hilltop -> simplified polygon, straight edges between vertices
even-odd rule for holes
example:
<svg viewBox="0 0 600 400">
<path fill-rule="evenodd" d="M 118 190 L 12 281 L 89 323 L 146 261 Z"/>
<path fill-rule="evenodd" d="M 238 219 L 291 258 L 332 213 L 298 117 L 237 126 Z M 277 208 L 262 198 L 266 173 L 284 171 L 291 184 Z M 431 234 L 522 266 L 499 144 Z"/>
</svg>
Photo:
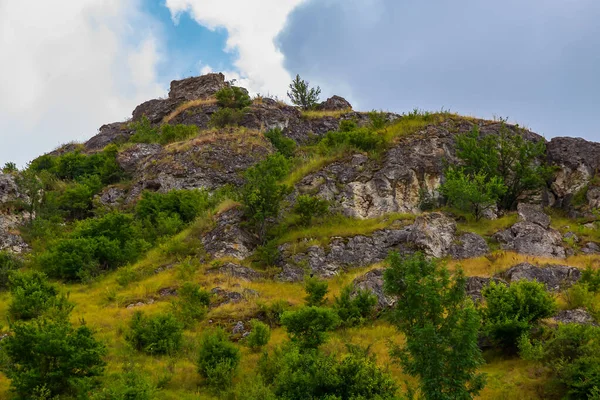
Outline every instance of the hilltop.
<svg viewBox="0 0 600 400">
<path fill-rule="evenodd" d="M 106 369 L 99 379 L 100 387 L 109 387 L 126 368 L 138 370 L 161 399 L 221 398 L 207 387 L 195 366 L 201 334 L 219 325 L 242 352 L 239 371 L 233 381 L 237 386 L 254 374 L 261 355 L 246 346 L 253 318 L 271 325 L 272 336 L 265 349 L 271 352 L 289 339 L 277 319 L 283 310 L 298 310 L 304 303 L 307 276 L 328 282 L 327 307 L 350 285 L 353 295 L 364 289 L 377 297 L 373 312 L 360 324 L 333 330 L 323 348 L 327 354 L 347 354 L 346 343 L 367 346 L 400 387 L 408 377 L 388 353 L 388 341 L 398 344 L 404 342 L 389 316 L 398 299 L 384 291 L 384 272 L 390 251 L 406 255 L 421 253 L 455 271 L 459 265 L 466 275 L 467 295 L 481 303 L 483 288 L 491 282 L 513 283 L 522 280 L 537 280 L 557 303 L 556 313 L 543 319 L 544 328 L 566 323 L 596 325 L 598 297 L 590 292 L 585 302 L 574 301 L 572 287 L 578 287 L 583 272 L 600 268 L 600 144 L 569 137 L 546 138 L 517 125 L 462 116 L 447 112 L 357 112 L 345 98 L 334 96 L 307 110 L 267 97 L 256 97 L 243 106 L 225 105 L 215 95 L 225 89 L 246 93 L 225 80 L 221 73 L 173 81 L 167 98 L 150 100 L 134 108 L 131 120 L 108 123 L 85 143 L 70 143 L 33 161 L 25 172 L 6 168 L 0 175 L 0 250 L 16 260 L 13 269 L 42 270 L 74 306 L 69 318 L 75 325 L 81 318 L 106 347 Z M 544 166 L 547 176 L 538 176 L 540 183 L 523 189 L 509 206 L 486 207 L 481 219 L 452 203 L 442 189 L 451 166 L 464 165 L 459 140 L 475 132 L 478 138 L 517 138 L 542 152 L 532 157 L 532 167 Z M 562 389 L 547 389 L 555 379 L 550 368 L 480 342 L 486 362 L 480 369 L 489 377 L 478 399 L 560 398 Z M 205 311 L 196 324 L 179 316 L 186 325 L 180 349 L 167 355 L 148 354 L 135 348 L 127 338 L 134 312 L 156 315 L 176 309 L 182 290 L 190 281 L 209 294 Z M 250 196 L 244 190 L 255 180 L 259 192 L 260 175 L 277 174 L 270 186 L 279 194 L 276 212 L 258 217 L 249 213 Z M 7 291 L 9 271 L 1 271 L 0 318 L 14 320 L 9 308 L 14 295 Z M 9 378 L 0 374 L 0 397 L 9 398 Z M 11 337 L 15 333 L 6 324 L 1 334 Z M 307 201 L 304 211 L 297 205 Z"/>
</svg>

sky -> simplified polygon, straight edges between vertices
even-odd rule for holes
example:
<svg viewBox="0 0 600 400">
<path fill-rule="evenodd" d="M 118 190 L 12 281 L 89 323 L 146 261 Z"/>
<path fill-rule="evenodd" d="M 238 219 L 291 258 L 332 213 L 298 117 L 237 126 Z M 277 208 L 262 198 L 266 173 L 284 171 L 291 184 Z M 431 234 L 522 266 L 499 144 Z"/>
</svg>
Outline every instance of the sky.
<svg viewBox="0 0 600 400">
<path fill-rule="evenodd" d="M 507 118 L 546 137 L 573 136 L 600 141 L 600 23 L 600 0 L 457 0 L 452 2 L 445 0 L 61 0 L 53 2 L 34 0 L 0 0 L 0 166 L 11 160 L 23 167 L 28 161 L 67 142 L 88 140 L 105 123 L 128 120 L 134 107 L 146 100 L 166 96 L 170 81 L 218 70 L 253 92 L 285 99 L 287 86 L 296 73 L 322 88 L 322 99 L 337 93 L 346 98 L 359 110 L 379 109 L 402 113 L 416 108 L 433 111 L 442 109 L 483 118 Z"/>
</svg>

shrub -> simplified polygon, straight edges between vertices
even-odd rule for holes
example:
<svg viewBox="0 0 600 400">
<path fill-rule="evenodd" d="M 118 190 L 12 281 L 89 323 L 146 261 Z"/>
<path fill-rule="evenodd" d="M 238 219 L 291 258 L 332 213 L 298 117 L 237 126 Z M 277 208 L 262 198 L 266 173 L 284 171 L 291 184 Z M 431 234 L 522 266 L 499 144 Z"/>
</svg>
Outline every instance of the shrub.
<svg viewBox="0 0 600 400">
<path fill-rule="evenodd" d="M 9 283 L 9 278 L 12 272 L 18 270 L 23 264 L 22 260 L 12 254 L 6 251 L 0 251 L 0 290 L 8 289 Z"/>
<path fill-rule="evenodd" d="M 294 208 L 294 212 L 300 216 L 300 223 L 305 226 L 309 226 L 311 223 L 313 217 L 320 217 L 324 215 L 328 212 L 329 203 L 325 200 L 320 199 L 316 197 L 308 195 L 300 195 L 296 200 L 296 204 Z"/>
<path fill-rule="evenodd" d="M 290 306 L 286 301 L 282 300 L 277 300 L 270 304 L 259 303 L 259 307 L 260 311 L 263 315 L 268 324 L 272 327 L 280 325 L 281 321 L 281 317 L 285 312 L 289 310 Z"/>
<path fill-rule="evenodd" d="M 348 327 L 360 325 L 367 319 L 373 315 L 378 300 L 376 296 L 367 290 L 357 290 L 353 297 L 352 293 L 354 289 L 352 285 L 348 285 L 343 288 L 339 297 L 336 296 L 334 302 L 334 309 L 337 313 L 340 319 L 342 326 Z"/>
<path fill-rule="evenodd" d="M 38 317 L 55 304 L 58 293 L 54 285 L 50 284 L 44 274 L 36 271 L 29 272 L 14 272 L 9 278 L 12 301 L 9 307 L 9 313 L 13 319 L 27 320 Z"/>
<path fill-rule="evenodd" d="M 244 115 L 244 111 L 230 108 L 222 108 L 212 113 L 209 122 L 209 126 L 216 128 L 223 128 L 229 126 L 238 126 L 242 119 Z"/>
<path fill-rule="evenodd" d="M 487 287 L 482 290 L 482 294 L 485 299 L 486 306 L 482 309 L 483 331 L 497 345 L 510 350 L 516 350 L 517 340 L 524 334 L 528 334 L 532 327 L 541 319 L 552 316 L 556 310 L 555 300 L 546 292 L 544 284 L 533 281 L 522 280 L 508 285 L 493 282 Z"/>
<path fill-rule="evenodd" d="M 445 175 L 446 180 L 440 188 L 441 193 L 447 197 L 450 204 L 462 210 L 471 212 L 477 222 L 484 215 L 485 211 L 495 207 L 499 198 L 508 190 L 499 177 L 493 177 L 489 178 L 481 172 L 470 176 L 464 173 L 463 169 L 450 168 L 446 170 Z"/>
<path fill-rule="evenodd" d="M 582 273 L 579 283 L 585 284 L 590 291 L 594 293 L 600 291 L 600 270 L 595 270 L 588 266 Z"/>
<path fill-rule="evenodd" d="M 250 321 L 251 331 L 246 340 L 249 347 L 254 351 L 258 350 L 264 346 L 269 342 L 271 336 L 271 332 L 269 326 L 258 320 L 254 319 Z"/>
<path fill-rule="evenodd" d="M 469 399 L 480 392 L 485 383 L 485 378 L 477 369 L 485 362 L 477 345 L 480 318 L 465 290 L 466 280 L 460 269 L 451 277 L 447 269 L 420 253 L 404 258 L 397 253 L 391 253 L 389 260 L 389 265 L 384 274 L 384 288 L 387 293 L 398 297 L 392 319 L 406 338 L 406 344 L 393 347 L 392 355 L 398 358 L 405 372 L 420 379 L 420 390 L 424 398 L 433 399 Z"/>
<path fill-rule="evenodd" d="M 3 173 L 8 174 L 13 173 L 18 171 L 18 169 L 15 163 L 13 162 L 6 162 L 3 167 L 2 170 Z"/>
<path fill-rule="evenodd" d="M 170 217 L 175 217 L 186 224 L 192 222 L 201 213 L 216 205 L 219 198 L 218 196 L 211 196 L 209 192 L 205 190 L 173 190 L 166 193 L 162 193 L 146 191 L 142 192 L 142 197 L 137 204 L 135 211 L 136 217 L 142 220 L 149 220 L 153 226 L 159 224 L 161 218 Z"/>
<path fill-rule="evenodd" d="M 185 140 L 189 138 L 198 134 L 198 127 L 194 125 L 186 125 L 182 124 L 172 125 L 166 124 L 161 126 L 161 133 L 158 142 L 163 145 L 168 144 L 174 142 Z"/>
<path fill-rule="evenodd" d="M 299 75 L 297 75 L 293 82 L 289 85 L 290 91 L 287 92 L 288 97 L 289 97 L 293 104 L 301 107 L 305 110 L 313 109 L 317 105 L 321 91 L 320 87 L 310 88 L 309 82 L 302 80 Z"/>
<path fill-rule="evenodd" d="M 381 129 L 385 127 L 387 123 L 387 116 L 385 112 L 381 111 L 376 111 L 374 110 L 370 112 L 369 111 L 368 115 L 370 122 L 371 127 L 376 130 Z"/>
<path fill-rule="evenodd" d="M 106 379 L 107 383 L 101 388 L 95 390 L 90 399 L 91 400 L 152 400 L 156 398 L 155 394 L 157 390 L 144 372 L 139 370 L 139 366 L 135 365 L 128 365 L 124 367 L 122 372 L 112 374 Z"/>
<path fill-rule="evenodd" d="M 285 311 L 281 317 L 281 323 L 286 329 L 292 341 L 299 344 L 303 348 L 317 348 L 327 339 L 326 332 L 333 330 L 339 323 L 339 319 L 336 313 L 331 309 L 312 306 L 313 307 L 304 307 L 297 311 Z"/>
<path fill-rule="evenodd" d="M 350 146 L 363 151 L 374 151 L 380 149 L 385 143 L 385 139 L 380 135 L 366 127 L 360 128 L 355 128 L 352 130 L 347 130 L 350 128 L 342 126 L 339 128 L 345 130 L 333 131 L 328 132 L 322 140 L 320 145 L 326 148 L 335 148 L 345 146 Z"/>
<path fill-rule="evenodd" d="M 199 374 L 206 379 L 208 384 L 213 387 L 224 389 L 226 385 L 230 384 L 239 364 L 241 357 L 239 349 L 227 339 L 225 332 L 221 328 L 205 333 L 201 341 L 197 364 Z"/>
<path fill-rule="evenodd" d="M 178 290 L 178 298 L 173 303 L 174 314 L 182 321 L 186 327 L 191 327 L 194 323 L 203 319 L 207 312 L 210 301 L 211 294 L 201 288 L 197 283 L 187 282 Z"/>
<path fill-rule="evenodd" d="M 164 145 L 170 143 L 187 139 L 198 134 L 198 127 L 194 125 L 177 124 L 177 125 L 164 124 L 160 126 L 153 126 L 145 115 L 140 121 L 131 123 L 129 127 L 136 132 L 130 137 L 129 141 L 133 143 L 159 143 Z"/>
<path fill-rule="evenodd" d="M 251 105 L 252 101 L 247 91 L 243 88 L 235 86 L 226 86 L 219 90 L 215 93 L 215 97 L 219 106 L 227 108 L 242 109 Z"/>
<path fill-rule="evenodd" d="M 130 330 L 126 336 L 126 340 L 131 343 L 136 350 L 151 354 L 173 354 L 181 348 L 182 341 L 183 325 L 170 313 L 157 315 L 149 317 L 145 316 L 142 311 L 136 311 L 133 316 L 130 322 Z"/>
<path fill-rule="evenodd" d="M 265 133 L 265 137 L 269 140 L 275 149 L 285 157 L 290 158 L 294 156 L 296 146 L 296 142 L 292 139 L 283 136 L 282 129 L 276 128 L 270 130 Z"/>
<path fill-rule="evenodd" d="M 290 190 L 287 186 L 278 183 L 289 171 L 289 162 L 282 154 L 273 154 L 260 163 L 248 169 L 245 174 L 246 183 L 242 189 L 242 201 L 245 213 L 257 232 L 260 239 L 264 240 L 266 232 L 267 219 L 275 218 L 279 215 L 280 203 L 283 198 Z"/>
<path fill-rule="evenodd" d="M 280 254 L 279 248 L 278 244 L 276 240 L 272 240 L 262 245 L 257 247 L 254 253 L 254 258 L 256 263 L 260 266 L 265 267 L 269 267 L 275 265 L 275 264 L 279 258 Z"/>
<path fill-rule="evenodd" d="M 18 321 L 11 326 L 12 334 L 1 343 L 9 362 L 4 364 L 3 369 L 11 381 L 11 386 L 20 399 L 29 399 L 32 393 L 44 391 L 48 398 L 56 398 L 60 395 L 71 392 L 84 380 L 101 375 L 105 364 L 102 359 L 106 352 L 104 346 L 94 338 L 91 330 L 84 325 L 74 328 L 68 320 L 68 315 L 57 320 L 39 319 L 28 322 Z"/>
<path fill-rule="evenodd" d="M 306 304 L 309 306 L 322 306 L 326 301 L 325 297 L 328 291 L 328 283 L 315 277 L 311 277 L 305 280 L 305 290 L 307 294 L 305 298 Z"/>
</svg>

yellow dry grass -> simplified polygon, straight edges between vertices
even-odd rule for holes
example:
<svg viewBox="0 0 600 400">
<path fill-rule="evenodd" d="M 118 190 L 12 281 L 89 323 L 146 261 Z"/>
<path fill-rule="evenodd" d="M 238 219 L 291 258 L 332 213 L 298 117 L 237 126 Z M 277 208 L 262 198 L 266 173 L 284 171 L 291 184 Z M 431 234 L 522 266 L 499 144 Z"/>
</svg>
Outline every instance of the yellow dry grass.
<svg viewBox="0 0 600 400">
<path fill-rule="evenodd" d="M 352 112 L 351 108 L 343 110 L 306 110 L 302 111 L 302 117 L 309 119 L 317 119 L 327 117 L 331 117 L 338 118 L 347 113 Z"/>
<path fill-rule="evenodd" d="M 216 99 L 212 98 L 207 99 L 199 99 L 188 101 L 180 105 L 174 110 L 169 114 L 163 118 L 162 123 L 165 124 L 169 123 L 173 119 L 179 115 L 183 112 L 191 108 L 198 107 L 205 105 L 209 105 L 216 104 Z"/>
</svg>

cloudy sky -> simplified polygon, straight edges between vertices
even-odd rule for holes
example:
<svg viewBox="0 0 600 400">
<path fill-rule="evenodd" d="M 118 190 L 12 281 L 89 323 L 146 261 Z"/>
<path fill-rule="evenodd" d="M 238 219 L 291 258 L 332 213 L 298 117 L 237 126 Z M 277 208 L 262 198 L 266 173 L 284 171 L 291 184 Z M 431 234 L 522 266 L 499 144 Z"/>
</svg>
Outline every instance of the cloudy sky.
<svg viewBox="0 0 600 400">
<path fill-rule="evenodd" d="M 485 118 L 506 117 L 550 138 L 554 136 L 579 136 L 600 142 L 600 0 L 454 0 L 193 0 L 0 0 L 0 164 L 10 160 L 22 165 L 38 155 L 69 141 L 83 141 L 94 135 L 102 124 L 128 119 L 134 107 L 145 100 L 166 95 L 170 80 L 212 71 L 224 71 L 229 78 L 235 78 L 253 92 L 284 97 L 291 76 L 297 73 L 323 89 L 323 96 L 338 94 L 350 100 L 357 110 L 381 109 L 402 112 L 417 108 L 429 110 L 445 109 Z"/>
</svg>

